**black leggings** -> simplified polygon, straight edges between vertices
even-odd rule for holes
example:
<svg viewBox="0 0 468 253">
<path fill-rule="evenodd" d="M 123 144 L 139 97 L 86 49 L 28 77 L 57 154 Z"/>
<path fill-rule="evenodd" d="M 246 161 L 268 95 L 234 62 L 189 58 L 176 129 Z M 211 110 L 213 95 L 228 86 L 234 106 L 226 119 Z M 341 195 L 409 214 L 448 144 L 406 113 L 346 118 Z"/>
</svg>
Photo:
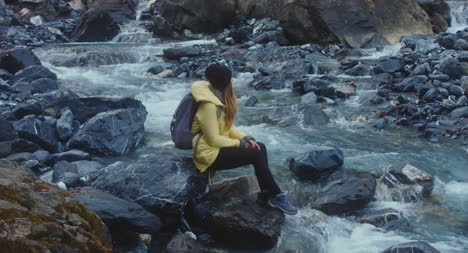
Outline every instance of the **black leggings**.
<svg viewBox="0 0 468 253">
<path fill-rule="evenodd" d="M 261 190 L 270 196 L 274 196 L 282 192 L 281 191 L 274 179 L 272 174 L 268 166 L 267 150 L 265 144 L 258 142 L 258 143 L 262 150 L 258 150 L 253 148 L 221 148 L 219 153 L 215 161 L 208 169 L 214 171 L 231 169 L 251 164 L 253 164 L 255 169 L 255 173 Z"/>
</svg>

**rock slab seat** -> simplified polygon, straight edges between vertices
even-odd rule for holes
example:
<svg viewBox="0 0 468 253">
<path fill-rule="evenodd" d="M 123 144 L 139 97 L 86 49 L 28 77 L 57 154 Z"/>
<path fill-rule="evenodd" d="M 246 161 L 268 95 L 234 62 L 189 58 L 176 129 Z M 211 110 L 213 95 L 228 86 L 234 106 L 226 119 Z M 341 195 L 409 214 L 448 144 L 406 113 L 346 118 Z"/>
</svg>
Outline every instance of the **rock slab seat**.
<svg viewBox="0 0 468 253">
<path fill-rule="evenodd" d="M 257 181 L 255 177 L 251 176 L 249 177 L 242 177 L 211 185 L 209 192 L 196 207 L 196 215 L 197 223 L 206 231 L 218 242 L 227 247 L 246 249 L 269 249 L 275 246 L 281 233 L 281 225 L 284 221 L 284 217 L 283 213 L 277 210 L 262 206 L 256 203 L 257 193 L 259 189 Z"/>
</svg>

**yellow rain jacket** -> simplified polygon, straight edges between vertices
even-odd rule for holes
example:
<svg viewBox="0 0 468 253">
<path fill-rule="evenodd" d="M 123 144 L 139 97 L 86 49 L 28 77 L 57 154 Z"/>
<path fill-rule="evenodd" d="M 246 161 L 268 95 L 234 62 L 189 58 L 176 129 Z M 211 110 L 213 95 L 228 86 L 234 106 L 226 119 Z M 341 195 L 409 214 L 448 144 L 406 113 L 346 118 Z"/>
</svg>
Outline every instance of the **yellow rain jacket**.
<svg viewBox="0 0 468 253">
<path fill-rule="evenodd" d="M 210 83 L 205 81 L 199 81 L 192 84 L 191 92 L 196 102 L 200 103 L 198 110 L 193 120 L 191 132 L 195 135 L 192 141 L 194 153 L 194 163 L 200 172 L 204 172 L 216 159 L 219 153 L 220 148 L 231 147 L 240 147 L 240 139 L 244 138 L 246 135 L 238 130 L 234 125 L 227 131 L 224 129 L 225 123 L 225 114 L 223 110 L 218 120 L 218 107 L 224 109 L 225 105 L 218 99 L 210 89 Z M 202 136 L 196 146 L 198 137 L 202 132 Z"/>
</svg>

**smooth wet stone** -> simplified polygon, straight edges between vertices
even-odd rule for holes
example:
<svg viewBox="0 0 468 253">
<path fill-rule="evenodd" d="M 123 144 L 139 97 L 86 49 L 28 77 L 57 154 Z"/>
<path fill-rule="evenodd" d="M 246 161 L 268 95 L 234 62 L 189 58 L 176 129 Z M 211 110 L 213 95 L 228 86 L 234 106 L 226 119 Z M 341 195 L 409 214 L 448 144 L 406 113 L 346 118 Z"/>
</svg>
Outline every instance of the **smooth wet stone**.
<svg viewBox="0 0 468 253">
<path fill-rule="evenodd" d="M 83 203 L 85 206 L 98 215 L 111 231 L 112 233 L 116 233 L 128 231 L 132 231 L 145 234 L 153 234 L 159 231 L 160 225 L 159 217 L 149 212 L 139 205 L 133 202 L 122 199 L 92 187 L 84 187 L 74 194 L 74 198 Z"/>
<path fill-rule="evenodd" d="M 105 167 L 105 165 L 101 163 L 96 161 L 82 160 L 80 161 L 76 161 L 72 162 L 77 168 L 78 173 L 82 175 L 87 175 L 91 173 L 101 169 Z"/>
<path fill-rule="evenodd" d="M 164 222 L 174 219 L 179 220 L 184 210 L 187 206 L 192 204 L 204 194 L 207 186 L 208 180 L 206 175 L 199 172 L 194 166 L 191 158 L 181 158 L 161 154 L 145 156 L 129 163 L 121 162 L 117 162 L 106 167 L 98 171 L 91 176 L 92 186 L 104 190 L 109 190 L 115 196 L 128 200 L 134 201 L 152 212 L 157 214 Z"/>
<path fill-rule="evenodd" d="M 146 119 L 147 112 L 144 107 L 140 109 L 121 109 L 113 111 L 99 113 L 85 123 L 71 139 L 67 144 L 67 148 L 72 149 L 80 149 L 98 155 L 117 155 L 128 154 L 133 151 L 135 147 L 139 144 L 143 137 L 144 133 L 144 123 Z"/>
<path fill-rule="evenodd" d="M 81 42 L 104 42 L 109 41 L 120 33 L 120 28 L 116 21 L 112 16 L 106 9 L 106 5 L 102 8 L 92 8 L 87 11 L 82 15 L 80 20 L 76 27 L 70 36 L 72 41 Z"/>
<path fill-rule="evenodd" d="M 164 57 L 170 60 L 178 60 L 183 57 L 190 57 L 201 56 L 202 52 L 200 48 L 188 47 L 176 47 L 174 48 L 164 49 L 163 52 Z"/>
<path fill-rule="evenodd" d="M 0 119 L 0 130 L 1 128 L 0 135 L 0 142 L 9 141 L 10 141 L 14 140 L 18 138 L 18 135 L 12 124 L 8 121 L 1 118 Z"/>
<path fill-rule="evenodd" d="M 301 103 L 307 105 L 313 105 L 317 103 L 317 97 L 314 92 L 309 92 L 301 97 Z"/>
<path fill-rule="evenodd" d="M 365 208 L 372 199 L 375 193 L 376 185 L 376 181 L 373 175 L 368 172 L 349 169 L 344 169 L 336 172 L 320 183 L 320 187 L 318 191 L 306 192 L 309 195 L 311 207 L 322 211 L 329 215 L 337 215 L 359 210 Z"/>
<path fill-rule="evenodd" d="M 252 81 L 248 84 L 258 90 L 282 89 L 285 88 L 285 83 L 284 81 L 279 74 L 273 74 L 275 75 L 267 76 L 263 76 L 257 79 L 252 80 Z"/>
<path fill-rule="evenodd" d="M 12 112 L 15 118 L 17 119 L 21 119 L 26 116 L 29 115 L 38 115 L 42 114 L 42 110 L 40 106 L 40 104 L 35 101 L 31 100 L 19 104 L 14 108 Z"/>
<path fill-rule="evenodd" d="M 395 201 L 402 200 L 409 202 L 413 202 L 418 201 L 422 198 L 429 197 L 433 189 L 434 185 L 434 179 L 432 175 L 421 170 L 411 165 L 407 164 L 397 164 L 389 166 L 385 169 L 384 174 L 380 179 L 387 187 L 395 189 L 394 190 L 392 197 Z"/>
<path fill-rule="evenodd" d="M 32 66 L 31 66 L 21 70 L 14 75 L 12 79 L 14 83 L 15 82 L 21 81 L 26 82 L 31 82 L 42 78 L 46 78 L 54 80 L 57 80 L 57 75 L 49 70 L 49 69 L 41 65 L 34 65 Z"/>
<path fill-rule="evenodd" d="M 422 75 L 417 75 L 419 76 L 415 76 L 404 79 L 403 81 L 396 84 L 394 85 L 401 91 L 406 92 L 415 91 L 419 89 L 419 87 L 424 86 L 424 85 L 428 80 L 428 78 L 426 76 Z"/>
<path fill-rule="evenodd" d="M 386 208 L 384 209 L 378 210 L 356 217 L 356 221 L 360 223 L 368 223 L 380 228 L 382 228 L 388 231 L 398 230 L 403 231 L 408 231 L 410 227 L 408 220 L 404 218 L 401 212 L 392 208 Z"/>
<path fill-rule="evenodd" d="M 35 94 L 32 96 L 32 100 L 37 101 L 40 105 L 40 106 L 43 110 L 57 105 L 61 108 L 66 107 L 61 105 L 64 104 L 71 100 L 79 98 L 79 96 L 73 92 L 69 90 L 60 89 L 55 91 L 47 92 L 48 93 Z"/>
<path fill-rule="evenodd" d="M 449 57 L 445 57 L 439 64 L 439 70 L 443 73 L 449 75 L 450 77 L 457 78 L 462 74 L 462 68 L 460 63 L 457 59 Z"/>
<path fill-rule="evenodd" d="M 388 59 L 380 62 L 377 65 L 373 70 L 375 74 L 386 73 L 393 73 L 398 72 L 404 70 L 405 64 L 403 60 L 399 59 Z"/>
<path fill-rule="evenodd" d="M 292 157 L 288 158 L 289 169 L 294 173 L 300 178 L 314 181 L 319 179 L 330 175 L 342 167 L 344 161 L 344 157 L 343 152 L 339 149 L 332 149 L 328 150 L 317 150 L 308 152 L 303 154 L 296 157 Z"/>
<path fill-rule="evenodd" d="M 15 129 L 20 137 L 31 141 L 36 143 L 43 147 L 47 150 L 54 153 L 57 149 L 58 143 L 59 142 L 57 134 L 54 127 L 51 126 L 45 122 L 40 120 L 33 115 L 29 115 L 20 120 L 13 123 Z"/>
<path fill-rule="evenodd" d="M 256 96 L 254 96 L 250 97 L 245 103 L 245 106 L 248 107 L 253 107 L 259 102 Z"/>
<path fill-rule="evenodd" d="M 256 178 L 252 176 L 235 178 L 211 185 L 209 191 L 195 208 L 196 224 L 212 236 L 214 240 L 224 246 L 242 249 L 270 249 L 275 246 L 281 233 L 281 225 L 284 221 L 284 215 L 281 211 L 265 207 L 256 203 L 257 195 L 259 188 Z"/>
<path fill-rule="evenodd" d="M 422 241 L 411 241 L 413 242 L 408 242 L 399 244 L 392 246 L 381 252 L 382 253 L 441 253 L 441 252 L 426 242 Z"/>
<path fill-rule="evenodd" d="M 13 74 L 14 74 L 21 70 L 30 66 L 37 65 L 41 65 L 41 61 L 34 55 L 33 51 L 29 48 L 16 48 L 0 53 L 0 68 L 2 68 Z"/>
<path fill-rule="evenodd" d="M 58 119 L 56 124 L 56 128 L 59 138 L 63 141 L 67 141 L 74 133 L 77 129 L 74 126 L 73 119 L 74 121 L 74 116 L 72 112 L 67 108 L 68 109 L 62 110 L 60 118 Z"/>
<path fill-rule="evenodd" d="M 44 150 L 39 150 L 33 153 L 33 154 L 37 161 L 38 160 L 43 165 L 48 163 L 50 159 L 50 155 L 51 156 L 49 152 Z"/>
<path fill-rule="evenodd" d="M 70 150 L 65 152 L 53 154 L 51 157 L 51 159 L 52 163 L 56 163 L 56 162 L 64 160 L 70 162 L 85 160 L 89 160 L 92 158 L 91 154 L 84 152 L 80 150 Z"/>
<path fill-rule="evenodd" d="M 67 161 L 59 161 L 55 163 L 53 167 L 52 182 L 55 183 L 62 181 L 66 181 L 68 176 L 69 177 L 74 177 L 79 174 L 75 165 Z"/>
<path fill-rule="evenodd" d="M 4 159 L 18 163 L 22 163 L 30 160 L 34 160 L 34 155 L 28 152 L 20 152 L 22 153 L 17 153 L 10 155 Z"/>
<path fill-rule="evenodd" d="M 38 93 L 45 93 L 53 91 L 58 89 L 58 82 L 55 80 L 48 78 L 42 78 L 31 82 L 31 84 L 32 88 L 31 91 L 33 94 Z"/>
<path fill-rule="evenodd" d="M 158 65 L 151 67 L 145 72 L 152 74 L 152 75 L 156 75 L 164 71 L 166 69 L 162 66 Z"/>
<path fill-rule="evenodd" d="M 354 76 L 365 76 L 369 75 L 371 70 L 370 71 L 370 66 L 366 64 L 358 64 L 352 68 L 345 71 L 346 76 L 347 75 Z"/>
<path fill-rule="evenodd" d="M 464 118 L 468 118 L 468 106 L 465 106 L 454 110 L 449 114 L 449 118 L 451 119 Z"/>
</svg>

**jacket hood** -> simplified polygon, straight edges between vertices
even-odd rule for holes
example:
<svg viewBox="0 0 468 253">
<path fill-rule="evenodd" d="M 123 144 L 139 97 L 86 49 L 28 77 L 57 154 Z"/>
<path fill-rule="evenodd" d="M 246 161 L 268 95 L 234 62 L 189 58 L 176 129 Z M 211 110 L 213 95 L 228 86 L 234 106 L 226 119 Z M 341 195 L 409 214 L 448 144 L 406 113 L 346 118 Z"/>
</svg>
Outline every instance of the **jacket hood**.
<svg viewBox="0 0 468 253">
<path fill-rule="evenodd" d="M 225 107 L 225 106 L 214 94 L 210 89 L 210 83 L 206 81 L 197 81 L 192 84 L 191 91 L 193 97 L 194 97 L 195 101 L 199 103 L 202 102 L 209 102 L 214 104 L 218 106 Z"/>
</svg>

